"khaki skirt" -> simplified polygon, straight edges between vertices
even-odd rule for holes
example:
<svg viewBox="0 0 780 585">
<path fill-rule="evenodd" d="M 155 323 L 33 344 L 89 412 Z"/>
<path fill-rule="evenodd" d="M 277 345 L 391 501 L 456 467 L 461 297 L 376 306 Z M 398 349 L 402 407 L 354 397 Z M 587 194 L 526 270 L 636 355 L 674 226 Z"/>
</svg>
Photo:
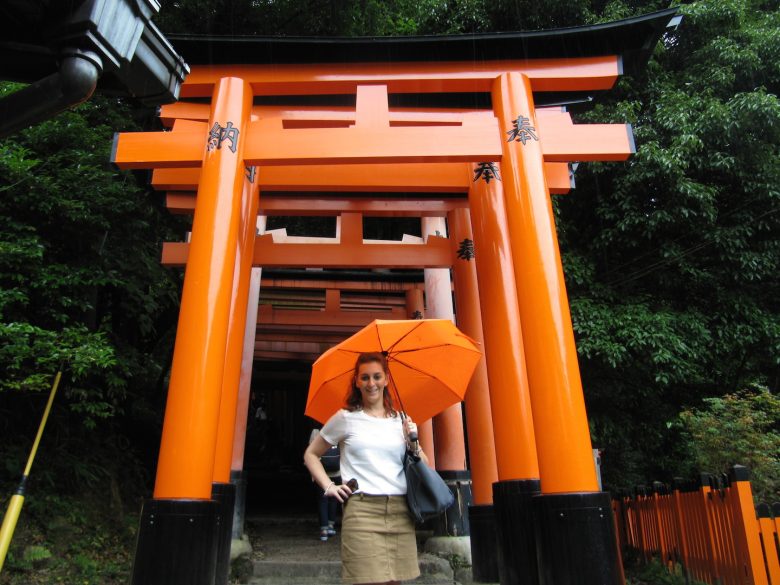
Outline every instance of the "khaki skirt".
<svg viewBox="0 0 780 585">
<path fill-rule="evenodd" d="M 414 523 L 409 514 L 405 496 L 374 496 L 362 494 L 354 494 L 346 503 L 342 520 L 341 550 L 342 564 L 342 580 L 346 583 L 378 583 L 414 579 L 420 575 L 418 563 Z"/>
</svg>

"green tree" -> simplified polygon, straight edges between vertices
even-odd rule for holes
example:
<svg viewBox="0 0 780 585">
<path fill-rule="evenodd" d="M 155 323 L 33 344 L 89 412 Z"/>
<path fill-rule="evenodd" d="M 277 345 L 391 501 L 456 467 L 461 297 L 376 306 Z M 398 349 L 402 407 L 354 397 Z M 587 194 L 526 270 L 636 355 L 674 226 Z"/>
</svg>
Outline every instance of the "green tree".
<svg viewBox="0 0 780 585">
<path fill-rule="evenodd" d="M 684 405 L 697 405 L 702 397 L 727 394 L 759 382 L 778 392 L 780 318 L 778 313 L 780 158 L 779 44 L 780 16 L 776 2 L 731 0 L 707 1 L 682 5 L 683 25 L 663 40 L 643 77 L 622 80 L 617 90 L 578 117 L 584 121 L 632 122 L 638 152 L 624 164 L 587 164 L 577 174 L 577 188 L 573 195 L 558 199 L 559 229 L 595 445 L 605 448 L 605 470 L 608 482 L 619 486 L 649 480 L 649 473 L 668 478 L 685 459 L 684 442 L 667 424 Z"/>
<path fill-rule="evenodd" d="M 0 142 L 0 372 L 0 405 L 10 422 L 5 431 L 10 436 L 32 437 L 41 413 L 44 396 L 60 363 L 67 368 L 51 424 L 55 433 L 60 424 L 69 426 L 63 434 L 73 440 L 112 442 L 109 437 L 84 432 L 117 417 L 117 422 L 133 413 L 144 412 L 144 405 L 158 400 L 178 299 L 178 273 L 165 270 L 159 264 L 160 243 L 175 223 L 159 203 L 137 185 L 134 175 L 116 172 L 108 163 L 113 132 L 137 128 L 128 105 L 98 97 L 75 109 Z M 76 467 L 70 465 L 71 458 L 105 455 L 95 448 L 51 460 L 52 468 L 75 480 Z M 6 454 L 17 447 L 4 440 Z M 2 91 L 13 91 L 15 87 L 5 83 Z"/>
<path fill-rule="evenodd" d="M 735 464 L 744 465 L 749 468 L 754 497 L 771 503 L 780 500 L 780 398 L 763 387 L 756 387 L 751 390 L 727 394 L 723 396 L 704 399 L 702 407 L 684 409 L 679 416 L 679 422 L 689 438 L 690 460 L 698 470 L 725 474 Z"/>
</svg>

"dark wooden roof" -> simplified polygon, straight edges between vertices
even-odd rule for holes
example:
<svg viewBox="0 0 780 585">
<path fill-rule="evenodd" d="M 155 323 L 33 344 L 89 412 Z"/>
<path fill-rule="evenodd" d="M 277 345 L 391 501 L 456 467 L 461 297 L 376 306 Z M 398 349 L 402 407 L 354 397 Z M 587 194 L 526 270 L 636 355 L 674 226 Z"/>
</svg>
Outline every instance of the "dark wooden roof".
<svg viewBox="0 0 780 585">
<path fill-rule="evenodd" d="M 676 17 L 677 9 L 671 8 L 638 17 L 603 24 L 538 31 L 432 36 L 378 37 L 277 37 L 207 36 L 176 34 L 166 36 L 190 65 L 207 64 L 269 64 L 446 61 L 476 61 L 621 55 L 626 73 L 634 73 L 644 67 L 656 43 Z"/>
</svg>

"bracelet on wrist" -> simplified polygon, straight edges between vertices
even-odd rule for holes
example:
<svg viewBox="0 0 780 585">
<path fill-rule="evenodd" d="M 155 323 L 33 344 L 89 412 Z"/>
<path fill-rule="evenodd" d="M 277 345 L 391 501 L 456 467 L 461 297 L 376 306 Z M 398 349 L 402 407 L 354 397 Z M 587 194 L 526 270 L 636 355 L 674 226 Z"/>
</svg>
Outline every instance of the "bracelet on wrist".
<svg viewBox="0 0 780 585">
<path fill-rule="evenodd" d="M 335 482 L 333 481 L 332 480 L 326 488 L 324 488 L 324 495 L 327 495 L 331 487 L 335 486 Z"/>
</svg>

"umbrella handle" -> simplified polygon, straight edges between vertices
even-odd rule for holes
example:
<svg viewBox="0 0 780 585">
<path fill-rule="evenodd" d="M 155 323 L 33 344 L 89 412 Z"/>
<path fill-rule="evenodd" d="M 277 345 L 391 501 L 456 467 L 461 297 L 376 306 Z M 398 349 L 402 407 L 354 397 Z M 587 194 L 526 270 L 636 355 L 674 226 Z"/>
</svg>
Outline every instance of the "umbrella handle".
<svg viewBox="0 0 780 585">
<path fill-rule="evenodd" d="M 414 443 L 418 441 L 418 433 L 416 432 L 409 432 L 408 434 L 408 438 L 410 442 Z M 404 423 L 405 425 L 406 419 L 406 415 L 403 409 L 400 413 L 402 419 L 402 423 Z"/>
</svg>

